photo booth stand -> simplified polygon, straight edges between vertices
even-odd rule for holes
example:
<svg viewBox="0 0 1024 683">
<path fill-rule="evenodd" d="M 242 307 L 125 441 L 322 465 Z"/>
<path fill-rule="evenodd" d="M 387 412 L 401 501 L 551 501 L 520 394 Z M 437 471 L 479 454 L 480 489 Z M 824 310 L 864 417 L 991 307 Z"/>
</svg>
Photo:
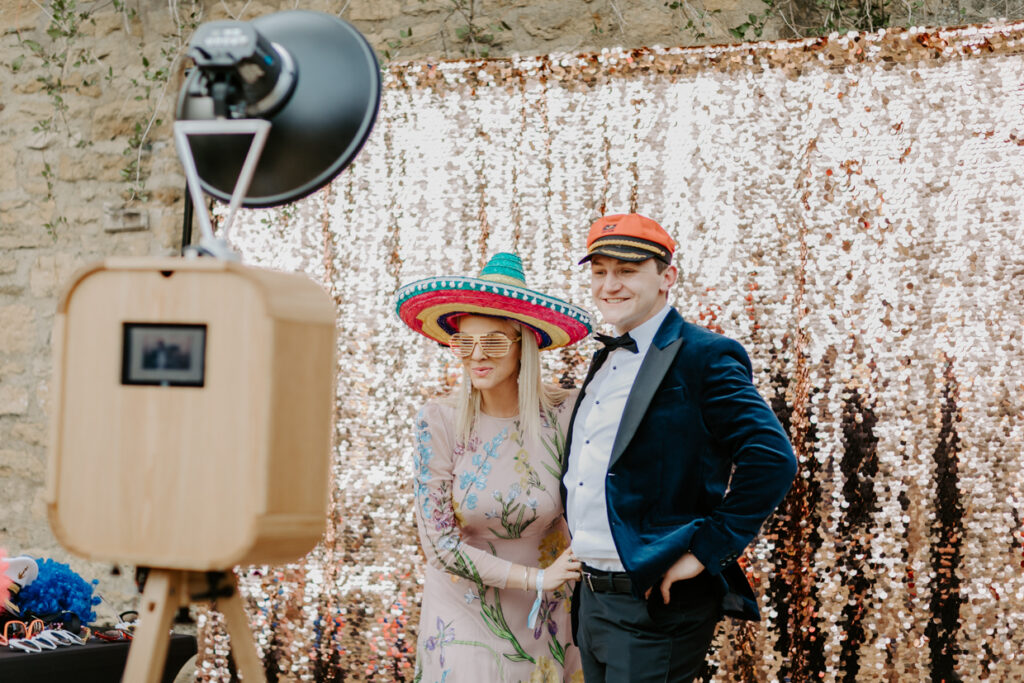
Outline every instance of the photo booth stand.
<svg viewBox="0 0 1024 683">
<path fill-rule="evenodd" d="M 178 608 L 201 602 L 210 602 L 212 607 L 223 614 L 237 668 L 245 681 L 265 681 L 265 674 L 245 612 L 234 574 L 230 572 L 212 572 L 206 575 L 190 571 L 153 569 L 149 572 L 142 598 L 142 608 L 146 614 L 135 634 L 124 673 L 123 681 L 160 681 L 163 674 L 167 652 L 167 636 Z"/>
<path fill-rule="evenodd" d="M 55 360 L 53 425 L 46 495 L 51 526 L 59 542 L 80 557 L 150 567 L 142 599 L 139 627 L 129 655 L 125 681 L 157 681 L 162 670 L 170 621 L 180 606 L 213 599 L 225 615 L 237 661 L 246 680 L 262 680 L 262 672 L 231 568 L 240 565 L 295 561 L 315 545 L 325 529 L 330 477 L 330 436 L 334 395 L 335 307 L 325 291 L 305 275 L 273 271 L 215 259 L 109 259 L 79 273 L 59 302 L 53 343 Z"/>
</svg>

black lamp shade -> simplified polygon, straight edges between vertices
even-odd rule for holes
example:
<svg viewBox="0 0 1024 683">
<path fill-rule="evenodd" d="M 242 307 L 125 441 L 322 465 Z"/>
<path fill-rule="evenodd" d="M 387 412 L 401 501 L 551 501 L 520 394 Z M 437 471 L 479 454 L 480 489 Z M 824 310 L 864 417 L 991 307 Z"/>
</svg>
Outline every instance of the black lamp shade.
<svg viewBox="0 0 1024 683">
<path fill-rule="evenodd" d="M 288 102 L 265 118 L 272 126 L 243 206 L 255 208 L 286 204 L 316 191 L 340 173 L 354 158 L 370 134 L 376 118 L 381 94 L 381 74 L 375 55 L 365 38 L 351 25 L 335 16 L 313 11 L 296 10 L 272 14 L 252 20 L 251 25 L 268 40 L 286 50 L 296 65 L 297 82 Z M 224 202 L 229 202 L 250 145 L 250 135 L 192 135 L 189 139 L 203 191 Z M 191 96 L 195 79 L 203 77 L 199 68 L 193 70 L 180 93 L 176 114 L 179 120 L 205 120 L 213 117 L 209 99 Z"/>
</svg>

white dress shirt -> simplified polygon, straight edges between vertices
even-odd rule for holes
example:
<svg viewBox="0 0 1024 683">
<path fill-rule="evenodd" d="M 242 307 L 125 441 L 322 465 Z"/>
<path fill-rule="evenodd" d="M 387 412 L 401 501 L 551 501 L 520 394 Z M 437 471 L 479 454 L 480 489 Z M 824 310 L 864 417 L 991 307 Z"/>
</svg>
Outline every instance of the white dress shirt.
<svg viewBox="0 0 1024 683">
<path fill-rule="evenodd" d="M 638 353 L 620 348 L 611 351 L 586 388 L 579 405 L 573 426 L 569 466 L 563 479 L 567 492 L 566 508 L 574 554 L 585 563 L 596 568 L 611 571 L 624 571 L 610 529 L 606 505 L 605 480 L 611 453 L 627 399 L 640 367 L 657 331 L 671 308 L 667 304 L 659 313 L 629 332 L 637 345 Z"/>
</svg>

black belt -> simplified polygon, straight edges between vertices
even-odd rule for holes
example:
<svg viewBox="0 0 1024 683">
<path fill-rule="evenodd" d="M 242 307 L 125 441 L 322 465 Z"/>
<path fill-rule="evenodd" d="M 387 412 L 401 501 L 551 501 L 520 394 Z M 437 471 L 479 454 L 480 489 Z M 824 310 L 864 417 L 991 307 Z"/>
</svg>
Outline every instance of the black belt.
<svg viewBox="0 0 1024 683">
<path fill-rule="evenodd" d="M 627 573 L 602 570 L 583 564 L 582 569 L 582 581 L 589 587 L 592 592 L 632 594 L 632 581 Z"/>
</svg>

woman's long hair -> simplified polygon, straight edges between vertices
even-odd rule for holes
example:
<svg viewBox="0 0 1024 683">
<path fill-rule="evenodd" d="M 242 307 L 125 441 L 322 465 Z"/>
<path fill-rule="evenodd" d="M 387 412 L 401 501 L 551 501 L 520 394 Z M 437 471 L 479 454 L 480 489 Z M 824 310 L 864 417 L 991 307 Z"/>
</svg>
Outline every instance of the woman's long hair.
<svg viewBox="0 0 1024 683">
<path fill-rule="evenodd" d="M 546 384 L 541 380 L 539 352 L 536 337 L 532 329 L 514 320 L 502 318 L 514 327 L 520 336 L 520 365 L 518 379 L 518 398 L 520 427 L 525 439 L 539 438 L 541 429 L 541 416 L 562 403 L 569 392 L 553 384 Z M 468 370 L 464 368 L 462 381 L 459 389 L 457 431 L 459 443 L 467 444 L 480 412 L 480 392 L 473 387 Z"/>
</svg>

